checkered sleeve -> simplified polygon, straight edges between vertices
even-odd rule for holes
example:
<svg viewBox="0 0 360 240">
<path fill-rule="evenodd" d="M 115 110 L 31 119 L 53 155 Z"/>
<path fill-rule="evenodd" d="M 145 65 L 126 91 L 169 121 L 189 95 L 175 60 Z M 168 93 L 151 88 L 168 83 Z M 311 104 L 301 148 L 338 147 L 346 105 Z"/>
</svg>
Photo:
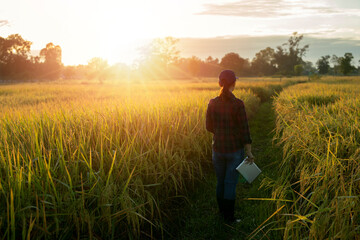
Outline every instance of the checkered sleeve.
<svg viewBox="0 0 360 240">
<path fill-rule="evenodd" d="M 210 133 L 214 133 L 214 126 L 212 112 L 213 111 L 212 108 L 212 100 L 210 100 L 210 101 L 207 108 L 206 117 L 206 127 L 207 131 L 212 132 Z"/>
</svg>

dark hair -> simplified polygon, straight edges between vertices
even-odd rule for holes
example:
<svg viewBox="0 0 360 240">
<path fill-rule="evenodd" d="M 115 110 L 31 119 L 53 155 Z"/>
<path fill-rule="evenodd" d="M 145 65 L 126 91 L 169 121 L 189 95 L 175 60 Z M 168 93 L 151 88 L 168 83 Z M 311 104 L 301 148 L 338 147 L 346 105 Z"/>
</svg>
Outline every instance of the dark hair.
<svg viewBox="0 0 360 240">
<path fill-rule="evenodd" d="M 236 79 L 235 73 L 231 70 L 224 70 L 220 73 L 219 78 L 219 86 L 221 87 L 220 91 L 219 96 L 226 99 L 231 95 L 229 89 L 235 82 L 237 78 Z"/>
<path fill-rule="evenodd" d="M 224 99 L 228 99 L 230 95 L 229 92 L 230 94 L 229 88 L 230 90 L 230 86 L 231 86 L 236 82 L 234 82 L 230 84 L 226 82 L 227 83 L 222 84 L 219 94 L 220 97 Z"/>
</svg>

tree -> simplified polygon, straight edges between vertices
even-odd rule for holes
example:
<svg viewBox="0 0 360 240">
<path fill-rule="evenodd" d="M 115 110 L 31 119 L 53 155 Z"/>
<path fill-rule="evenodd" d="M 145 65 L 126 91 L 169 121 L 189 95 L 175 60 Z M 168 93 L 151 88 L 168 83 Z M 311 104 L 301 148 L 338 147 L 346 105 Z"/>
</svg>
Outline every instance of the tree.
<svg viewBox="0 0 360 240">
<path fill-rule="evenodd" d="M 97 78 L 101 84 L 102 83 L 109 77 L 109 72 L 107 71 L 109 66 L 107 61 L 99 57 L 96 57 L 89 60 L 87 68 L 87 74 L 88 78 L 93 79 Z"/>
<path fill-rule="evenodd" d="M 174 63 L 179 57 L 179 55 L 180 51 L 177 50 L 176 45 L 180 39 L 176 39 L 172 37 L 167 37 L 162 39 L 158 38 L 152 41 L 152 42 L 148 48 L 146 53 L 146 59 L 153 62 L 154 63 L 159 64 L 166 67 L 170 64 Z"/>
<path fill-rule="evenodd" d="M 225 56 L 221 59 L 220 66 L 224 68 L 224 69 L 228 69 L 232 70 L 238 75 L 246 75 L 247 72 L 248 74 L 249 67 L 250 65 L 248 59 L 245 59 L 239 56 L 239 54 L 232 52 L 225 54 Z"/>
<path fill-rule="evenodd" d="M 306 75 L 310 76 L 311 75 L 315 74 L 317 70 L 314 66 L 312 62 L 308 61 L 306 61 L 303 65 L 304 69 L 303 70 L 303 74 Z"/>
<path fill-rule="evenodd" d="M 153 49 L 152 54 L 157 56 L 160 60 L 163 63 L 167 66 L 170 64 L 174 63 L 179 57 L 180 51 L 178 51 L 176 46 L 179 40 L 175 38 L 171 37 L 167 37 L 163 39 L 156 39 L 153 43 Z"/>
<path fill-rule="evenodd" d="M 167 37 L 165 38 L 158 38 L 153 40 L 149 45 L 142 48 L 141 50 L 143 54 L 144 58 L 140 63 L 140 71 L 144 74 L 152 78 L 164 77 L 168 77 L 169 69 L 170 65 L 176 64 L 179 58 L 180 51 L 178 51 L 176 45 L 179 40 L 172 37 Z"/>
<path fill-rule="evenodd" d="M 330 61 L 330 56 L 328 55 L 324 56 L 323 56 L 316 62 L 317 68 L 320 74 L 326 74 L 328 73 L 330 68 L 330 64 L 329 59 Z"/>
<path fill-rule="evenodd" d="M 44 57 L 45 63 L 52 63 L 61 64 L 62 53 L 61 48 L 59 45 L 55 45 L 51 42 L 47 44 L 45 48 L 41 49 L 40 54 L 40 55 L 43 59 Z"/>
<path fill-rule="evenodd" d="M 40 57 L 44 60 L 44 69 L 45 69 L 44 73 L 44 77 L 50 79 L 57 79 L 60 75 L 62 68 L 62 61 L 61 63 L 62 56 L 62 52 L 61 47 L 50 42 L 50 43 L 47 44 L 45 48 L 41 49 L 40 53 Z"/>
<path fill-rule="evenodd" d="M 337 55 L 332 55 L 331 59 L 332 65 L 333 63 L 333 67 L 332 71 L 333 69 L 333 74 L 336 75 L 338 74 L 339 70 L 339 57 L 335 56 Z"/>
<path fill-rule="evenodd" d="M 200 69 L 202 64 L 203 63 L 201 59 L 195 56 L 192 56 L 188 61 L 188 68 L 192 76 L 197 77 L 199 76 Z"/>
<path fill-rule="evenodd" d="M 340 73 L 341 72 L 345 75 L 347 75 L 356 68 L 352 65 L 353 56 L 352 53 L 346 53 L 345 52 L 344 57 L 340 57 L 338 60 L 339 66 Z"/>
<path fill-rule="evenodd" d="M 294 72 L 296 76 L 300 76 L 303 72 L 304 70 L 304 66 L 301 64 L 297 64 L 299 65 L 295 65 L 294 68 Z"/>
<path fill-rule="evenodd" d="M 31 63 L 29 55 L 32 42 L 25 40 L 18 34 L 13 34 L 5 38 L 0 37 L 0 77 L 7 79 L 22 79 L 26 77 L 30 77 L 29 74 L 31 70 Z"/>
<path fill-rule="evenodd" d="M 3 63 L 8 63 L 12 61 L 14 56 L 20 56 L 25 58 L 26 59 L 27 58 L 31 48 L 32 42 L 24 40 L 19 34 L 12 34 L 5 38 L 0 37 L 0 62 Z"/>
<path fill-rule="evenodd" d="M 295 65 L 303 64 L 303 60 L 302 59 L 305 55 L 310 45 L 306 45 L 302 47 L 300 47 L 300 43 L 303 38 L 303 35 L 297 35 L 297 32 L 294 32 L 292 36 L 288 39 L 288 42 L 283 44 L 282 46 L 278 46 L 277 49 L 274 54 L 275 62 L 279 71 L 279 73 L 284 74 L 293 74 Z"/>
<path fill-rule="evenodd" d="M 130 67 L 123 63 L 117 63 L 113 65 L 108 69 L 109 76 L 110 76 L 114 79 L 120 80 L 121 79 L 127 79 L 129 76 L 131 71 Z"/>
<path fill-rule="evenodd" d="M 208 56 L 205 60 L 205 63 L 214 65 L 218 65 L 219 63 L 219 59 L 217 58 L 214 59 L 212 56 Z"/>
<path fill-rule="evenodd" d="M 210 56 L 208 57 L 207 57 L 203 63 L 202 76 L 208 77 L 212 77 L 216 76 L 216 78 L 221 71 L 221 67 L 219 64 L 219 59 L 217 58 L 214 59 L 214 58 Z"/>
<path fill-rule="evenodd" d="M 274 49 L 267 47 L 268 48 L 262 50 L 256 54 L 251 63 L 251 66 L 252 72 L 256 75 L 260 76 L 265 75 L 271 75 L 275 73 L 276 71 L 274 55 Z"/>
<path fill-rule="evenodd" d="M 65 79 L 75 79 L 77 76 L 76 66 L 65 66 L 63 69 L 63 75 Z"/>
</svg>

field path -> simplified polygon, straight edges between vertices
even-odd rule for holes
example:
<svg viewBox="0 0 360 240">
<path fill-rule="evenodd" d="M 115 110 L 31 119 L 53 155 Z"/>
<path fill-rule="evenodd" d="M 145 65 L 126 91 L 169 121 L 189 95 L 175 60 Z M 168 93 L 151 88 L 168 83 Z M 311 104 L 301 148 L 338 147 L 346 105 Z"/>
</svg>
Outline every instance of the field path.
<svg viewBox="0 0 360 240">
<path fill-rule="evenodd" d="M 275 204 L 271 201 L 247 200 L 247 198 L 271 198 L 271 192 L 263 188 L 259 189 L 261 182 L 265 177 L 275 179 L 277 172 L 276 159 L 281 158 L 281 149 L 272 143 L 273 134 L 273 129 L 275 129 L 275 114 L 272 108 L 272 102 L 265 102 L 260 107 L 255 117 L 249 123 L 253 141 L 252 148 L 256 163 L 263 171 L 259 178 L 255 180 L 252 184 L 244 183 L 239 183 L 237 190 L 236 216 L 242 220 L 241 222 L 230 226 L 224 223 L 218 215 L 215 193 L 216 177 L 214 171 L 210 171 L 203 180 L 202 183 L 195 186 L 194 193 L 189 197 L 190 205 L 184 210 L 179 224 L 182 228 L 176 228 L 179 232 L 173 236 L 177 239 L 248 239 L 250 234 L 270 216 L 275 210 Z M 268 233 L 262 230 L 253 237 L 253 239 L 275 239 L 280 238 L 274 232 Z"/>
</svg>

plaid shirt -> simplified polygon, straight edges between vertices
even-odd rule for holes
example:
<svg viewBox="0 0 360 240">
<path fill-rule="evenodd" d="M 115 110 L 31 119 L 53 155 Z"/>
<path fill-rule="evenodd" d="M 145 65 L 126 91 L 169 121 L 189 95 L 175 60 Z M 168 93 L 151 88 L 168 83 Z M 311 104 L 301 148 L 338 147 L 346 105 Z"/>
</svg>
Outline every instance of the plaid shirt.
<svg viewBox="0 0 360 240">
<path fill-rule="evenodd" d="M 252 142 L 251 138 L 244 104 L 242 100 L 236 98 L 230 91 L 226 98 L 225 96 L 219 96 L 213 99 L 211 99 L 208 105 L 206 116 L 206 129 L 214 134 L 213 139 L 213 151 L 221 153 L 228 153 L 237 151 L 243 148 L 245 144 L 251 144 Z"/>
</svg>

